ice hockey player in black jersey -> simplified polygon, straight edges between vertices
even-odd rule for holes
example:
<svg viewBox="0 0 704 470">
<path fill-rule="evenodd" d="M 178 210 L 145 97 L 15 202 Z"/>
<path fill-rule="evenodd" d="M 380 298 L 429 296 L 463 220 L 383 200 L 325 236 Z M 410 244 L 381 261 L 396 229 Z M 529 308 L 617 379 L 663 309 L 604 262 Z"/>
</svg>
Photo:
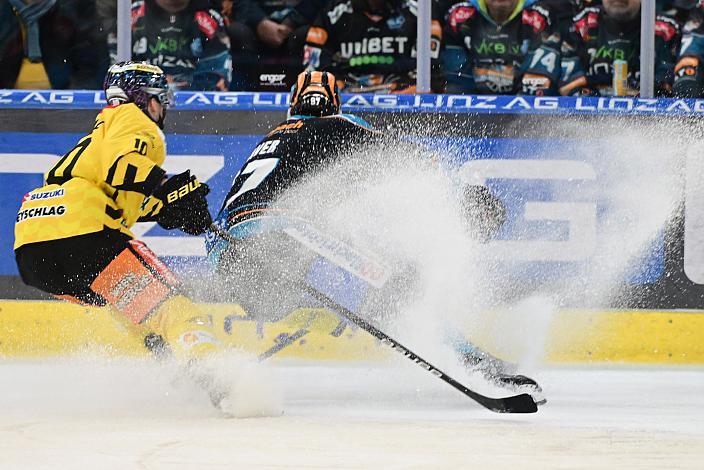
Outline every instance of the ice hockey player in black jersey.
<svg viewBox="0 0 704 470">
<path fill-rule="evenodd" d="M 244 239 L 235 248 L 215 234 L 209 234 L 206 238 L 208 257 L 219 273 L 244 289 L 236 299 L 257 316 L 262 309 L 259 304 L 264 298 L 270 305 L 265 316 L 279 318 L 289 313 L 300 301 L 297 295 L 289 296 L 286 286 L 273 281 L 277 276 L 267 272 L 271 264 L 257 261 L 260 256 L 267 256 L 266 249 L 258 240 L 276 239 L 281 227 L 263 227 L 270 221 L 281 222 L 295 211 L 282 214 L 271 207 L 277 197 L 301 179 L 332 163 L 356 146 L 371 145 L 382 136 L 360 117 L 340 113 L 340 97 L 334 74 L 326 72 L 303 72 L 298 77 L 291 94 L 291 103 L 288 119 L 277 126 L 257 145 L 236 177 L 214 222 L 218 227 L 229 231 L 232 236 Z M 268 232 L 266 237 L 250 237 L 252 233 Z M 278 245 L 285 244 L 286 238 L 276 240 Z M 278 252 L 287 251 L 276 248 Z"/>
<path fill-rule="evenodd" d="M 335 264 L 356 279 L 352 288 L 338 292 L 346 306 L 352 305 L 366 316 L 378 319 L 389 312 L 378 312 L 379 299 L 382 305 L 389 305 L 388 297 L 403 295 L 403 289 L 413 284 L 412 268 L 403 273 L 387 272 L 382 262 L 373 255 L 361 252 L 316 226 L 317 221 L 297 208 L 284 206 L 279 196 L 304 178 L 348 156 L 392 141 L 394 147 L 417 149 L 417 145 L 381 134 L 359 117 L 340 113 L 340 98 L 333 74 L 325 72 L 302 72 L 292 90 L 289 118 L 274 128 L 255 148 L 236 177 L 215 221 L 218 230 L 206 235 L 206 245 L 209 261 L 225 284 L 224 291 L 232 291 L 237 297 L 221 299 L 240 303 L 252 317 L 270 321 L 282 318 L 298 308 L 317 305 L 309 299 L 304 299 L 296 285 L 307 281 L 317 258 L 333 259 Z M 468 342 L 453 337 L 451 341 L 469 368 L 479 368 L 502 385 L 527 387 L 528 392 L 539 389 L 534 381 L 523 376 L 505 375 L 505 363 L 479 350 Z M 467 217 L 482 221 L 487 230 L 496 231 L 503 223 L 506 214 L 503 204 L 484 187 L 471 187 L 465 189 Z M 225 240 L 218 231 L 227 231 L 230 235 Z"/>
<path fill-rule="evenodd" d="M 310 72 L 300 74 L 292 95 L 292 102 L 288 119 L 274 128 L 255 148 L 243 168 L 237 176 L 223 206 L 229 213 L 230 223 L 239 217 L 242 211 L 250 211 L 261 204 L 265 205 L 275 199 L 279 192 L 294 183 L 302 176 L 314 170 L 324 163 L 333 161 L 338 155 L 355 144 L 360 144 L 376 138 L 378 134 L 363 119 L 347 114 L 340 114 L 340 98 L 333 74 L 324 72 Z"/>
</svg>

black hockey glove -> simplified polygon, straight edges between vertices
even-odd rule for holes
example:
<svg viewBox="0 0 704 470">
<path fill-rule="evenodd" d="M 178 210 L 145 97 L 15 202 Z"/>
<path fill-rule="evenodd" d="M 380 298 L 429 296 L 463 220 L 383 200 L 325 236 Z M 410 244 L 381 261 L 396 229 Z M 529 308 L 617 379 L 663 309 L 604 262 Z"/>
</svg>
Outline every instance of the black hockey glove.
<svg viewBox="0 0 704 470">
<path fill-rule="evenodd" d="M 209 192 L 209 188 L 206 184 L 200 183 L 188 170 L 180 174 L 172 176 L 153 192 L 153 196 L 163 201 L 163 207 L 155 218 L 159 225 L 168 230 L 177 228 L 190 235 L 199 235 L 205 232 L 212 223 L 212 219 L 207 206 L 206 196 Z"/>
<path fill-rule="evenodd" d="M 462 206 L 464 210 L 465 218 L 470 234 L 474 237 L 481 241 L 486 242 L 502 227 L 506 219 L 506 208 L 499 198 L 493 195 L 487 187 L 479 185 L 469 185 L 464 188 L 463 195 Z"/>
</svg>

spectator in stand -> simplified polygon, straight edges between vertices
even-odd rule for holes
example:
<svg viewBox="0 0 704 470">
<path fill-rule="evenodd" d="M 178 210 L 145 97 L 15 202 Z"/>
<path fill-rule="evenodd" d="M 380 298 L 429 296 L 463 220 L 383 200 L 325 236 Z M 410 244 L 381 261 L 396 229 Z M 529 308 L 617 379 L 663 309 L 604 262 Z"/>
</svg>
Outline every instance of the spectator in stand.
<svg viewBox="0 0 704 470">
<path fill-rule="evenodd" d="M 591 6 L 595 4 L 595 1 L 583 0 L 542 0 L 542 3 L 548 6 L 553 15 L 553 19 L 557 26 L 557 30 L 559 31 L 561 38 L 566 37 L 573 18 L 577 13 L 587 5 Z"/>
<path fill-rule="evenodd" d="M 221 0 L 222 12 L 227 24 L 227 31 L 232 43 L 233 60 L 236 65 L 233 88 L 280 88 L 288 90 L 294 82 L 301 68 L 302 53 L 308 28 L 325 4 L 327 0 Z M 273 76 L 280 77 L 274 81 Z"/>
<path fill-rule="evenodd" d="M 704 5 L 700 2 L 693 2 L 692 8 L 688 10 L 686 21 L 683 28 L 683 34 L 677 62 L 675 69 L 675 79 L 673 90 L 674 96 L 688 98 L 699 98 L 704 97 L 704 72 L 701 64 L 704 57 Z"/>
<path fill-rule="evenodd" d="M 473 0 L 453 4 L 445 15 L 445 46 L 442 56 L 448 92 L 484 94 L 514 94 L 521 90 L 521 80 L 530 63 L 531 53 L 538 52 L 535 56 L 547 70 L 553 71 L 559 70 L 558 51 L 560 36 L 552 11 L 546 3 L 527 0 Z M 541 84 L 549 88 L 540 77 L 536 77 Z"/>
<path fill-rule="evenodd" d="M 585 8 L 574 18 L 569 34 L 562 42 L 560 57 L 561 69 L 550 70 L 540 66 L 543 60 L 536 54 L 532 57 L 530 72 L 534 76 L 540 76 L 548 83 L 558 83 L 558 90 L 560 95 L 633 96 L 638 95 L 640 83 L 640 0 L 603 0 L 601 5 Z M 680 40 L 680 25 L 673 18 L 660 14 L 656 16 L 655 35 L 655 90 L 657 96 L 667 96 L 671 94 L 674 75 L 675 54 Z M 535 82 L 524 80 L 524 93 L 542 94 L 547 89 L 535 86 Z"/>
<path fill-rule="evenodd" d="M 304 65 L 311 70 L 331 71 L 338 79 L 338 85 L 341 91 L 358 92 L 411 93 L 415 91 L 416 75 L 416 35 L 417 31 L 416 2 L 409 0 L 333 0 L 321 13 L 308 31 L 304 53 Z M 440 22 L 436 19 L 438 11 L 434 7 L 432 26 L 431 54 L 432 62 L 431 87 L 434 92 L 443 92 L 444 80 L 440 69 L 439 56 L 442 33 Z"/>
<path fill-rule="evenodd" d="M 94 0 L 7 0 L 0 2 L 0 88 L 52 89 L 99 89 L 108 66 L 108 53 L 104 38 L 99 33 Z"/>
<path fill-rule="evenodd" d="M 173 90 L 189 90 L 222 91 L 228 89 L 232 72 L 232 61 L 230 53 L 230 42 L 226 32 L 222 18 L 218 12 L 209 8 L 208 0 L 139 0 L 132 3 L 132 60 L 137 61 L 145 61 L 158 66 L 164 71 Z M 112 54 L 116 52 L 116 36 L 112 33 L 109 40 Z"/>
<path fill-rule="evenodd" d="M 682 25 L 688 20 L 690 13 L 693 9 L 697 8 L 700 3 L 700 0 L 656 0 L 656 11 L 667 16 L 674 18 Z"/>
</svg>

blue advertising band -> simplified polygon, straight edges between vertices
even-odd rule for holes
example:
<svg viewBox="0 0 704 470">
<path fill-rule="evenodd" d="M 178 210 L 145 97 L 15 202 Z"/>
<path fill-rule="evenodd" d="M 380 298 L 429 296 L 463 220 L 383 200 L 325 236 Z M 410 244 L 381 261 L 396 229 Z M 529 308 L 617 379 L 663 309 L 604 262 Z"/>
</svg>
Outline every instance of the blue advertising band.
<svg viewBox="0 0 704 470">
<path fill-rule="evenodd" d="M 578 97 L 489 96 L 475 95 L 402 95 L 342 94 L 342 109 L 348 112 L 417 112 L 472 113 L 537 114 L 581 114 L 644 115 L 674 115 L 689 116 L 704 115 L 704 99 L 654 99 L 626 97 Z M 175 108 L 181 110 L 286 110 L 288 106 L 288 93 L 264 92 L 177 92 Z M 33 90 L 0 90 L 0 108 L 15 109 L 99 109 L 105 106 L 103 91 Z"/>
</svg>

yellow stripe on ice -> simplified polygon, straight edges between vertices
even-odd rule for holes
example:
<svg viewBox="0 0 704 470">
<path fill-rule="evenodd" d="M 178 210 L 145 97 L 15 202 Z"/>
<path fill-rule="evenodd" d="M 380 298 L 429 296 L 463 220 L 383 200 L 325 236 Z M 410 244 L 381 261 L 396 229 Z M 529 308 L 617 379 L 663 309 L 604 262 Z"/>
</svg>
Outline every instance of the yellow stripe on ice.
<svg viewBox="0 0 704 470">
<path fill-rule="evenodd" d="M 548 329 L 543 360 L 549 363 L 622 362 L 627 363 L 704 364 L 704 312 L 631 310 L 621 311 L 563 310 L 554 315 Z M 88 308 L 57 301 L 0 301 L 0 357 L 38 357 L 86 353 L 96 353 L 127 355 L 145 355 L 141 334 L 131 326 L 114 318 L 108 309 Z M 334 360 L 380 359 L 389 355 L 369 334 L 340 324 L 337 317 L 323 310 L 301 309 L 275 323 L 258 323 L 248 319 L 239 305 L 205 304 L 204 308 L 211 316 L 223 343 L 259 354 L 275 346 L 303 329 L 307 332 L 277 353 L 275 357 L 289 357 Z M 473 338 L 493 353 L 515 359 L 485 338 Z"/>
</svg>

